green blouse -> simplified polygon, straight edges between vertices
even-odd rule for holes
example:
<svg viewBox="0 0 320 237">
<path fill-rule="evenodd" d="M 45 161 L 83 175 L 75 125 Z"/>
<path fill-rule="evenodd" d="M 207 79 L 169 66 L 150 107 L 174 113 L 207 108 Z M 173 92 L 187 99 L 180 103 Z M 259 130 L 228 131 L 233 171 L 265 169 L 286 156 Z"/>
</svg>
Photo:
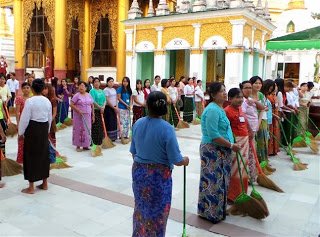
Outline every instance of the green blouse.
<svg viewBox="0 0 320 237">
<path fill-rule="evenodd" d="M 106 97 L 103 91 L 104 90 L 98 89 L 98 90 L 94 88 L 92 88 L 89 93 L 90 93 L 91 97 L 93 98 L 94 102 L 100 106 L 103 106 L 104 105 L 106 101 Z"/>
</svg>

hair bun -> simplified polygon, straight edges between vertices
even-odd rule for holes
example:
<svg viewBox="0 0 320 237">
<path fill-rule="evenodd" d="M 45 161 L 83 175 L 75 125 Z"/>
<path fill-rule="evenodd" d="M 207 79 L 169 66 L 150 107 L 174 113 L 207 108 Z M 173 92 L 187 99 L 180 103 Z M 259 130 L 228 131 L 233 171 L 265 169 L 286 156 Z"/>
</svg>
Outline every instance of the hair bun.
<svg viewBox="0 0 320 237">
<path fill-rule="evenodd" d="M 162 107 L 166 105 L 166 101 L 164 99 L 160 99 L 155 102 L 155 103 L 157 107 Z"/>
</svg>

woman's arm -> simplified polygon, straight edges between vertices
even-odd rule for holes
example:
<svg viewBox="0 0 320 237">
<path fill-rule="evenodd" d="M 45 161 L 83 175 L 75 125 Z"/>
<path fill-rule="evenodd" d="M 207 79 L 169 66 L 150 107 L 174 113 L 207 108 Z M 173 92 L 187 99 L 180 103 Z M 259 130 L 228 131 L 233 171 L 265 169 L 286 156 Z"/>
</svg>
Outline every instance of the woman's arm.
<svg viewBox="0 0 320 237">
<path fill-rule="evenodd" d="M 83 114 L 83 112 L 79 109 L 78 108 L 72 100 L 70 104 L 71 109 L 75 111 L 80 114 Z"/>
<path fill-rule="evenodd" d="M 25 103 L 24 109 L 23 110 L 19 121 L 18 134 L 19 136 L 23 136 L 28 125 L 31 117 L 31 106 L 29 101 L 28 99 Z"/>
<path fill-rule="evenodd" d="M 57 115 L 57 106 L 56 105 L 52 107 L 52 119 L 54 120 Z"/>
<path fill-rule="evenodd" d="M 121 95 L 122 94 L 117 94 L 118 101 L 127 107 L 128 107 L 128 104 L 127 104 L 122 100 Z"/>
</svg>

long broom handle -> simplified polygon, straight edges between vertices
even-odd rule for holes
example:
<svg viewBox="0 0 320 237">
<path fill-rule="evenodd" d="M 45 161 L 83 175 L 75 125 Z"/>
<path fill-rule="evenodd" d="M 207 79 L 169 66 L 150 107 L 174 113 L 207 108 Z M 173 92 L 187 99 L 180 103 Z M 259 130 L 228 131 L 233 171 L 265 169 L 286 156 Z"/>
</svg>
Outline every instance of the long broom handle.
<svg viewBox="0 0 320 237">
<path fill-rule="evenodd" d="M 101 114 L 101 118 L 104 132 L 105 137 L 107 138 L 108 137 L 106 129 L 106 126 L 104 118 L 104 114 L 102 112 Z"/>
<path fill-rule="evenodd" d="M 242 163 L 244 167 L 246 173 L 249 177 L 249 170 L 248 172 L 247 164 L 246 164 L 242 155 L 241 152 L 238 152 Z M 251 185 L 253 190 L 256 191 L 254 186 L 253 183 L 254 182 L 249 182 Z"/>
<path fill-rule="evenodd" d="M 85 118 L 83 114 L 81 114 L 82 120 L 84 125 L 86 129 L 88 134 L 90 137 L 91 139 L 91 132 L 86 121 L 85 122 Z"/>
<path fill-rule="evenodd" d="M 8 121 L 8 124 L 11 123 L 10 115 L 6 106 L 3 104 L 3 107 L 5 111 Z"/>
<path fill-rule="evenodd" d="M 184 166 L 184 188 L 183 192 L 184 190 L 183 197 L 183 232 L 182 237 L 186 237 L 187 236 L 186 233 L 186 166 Z"/>
<path fill-rule="evenodd" d="M 180 122 L 181 118 L 178 112 L 176 107 L 174 106 L 176 114 L 177 114 L 179 120 Z"/>
<path fill-rule="evenodd" d="M 240 182 L 242 190 L 242 192 L 245 192 L 244 183 L 243 184 L 242 173 L 240 168 L 239 153 L 240 152 L 236 152 L 236 156 L 237 160 L 238 170 L 240 178 Z"/>
<path fill-rule="evenodd" d="M 256 163 L 256 166 L 258 170 L 258 173 L 261 174 L 263 173 L 261 166 L 259 164 L 259 160 L 258 160 L 256 152 L 251 139 L 249 139 L 249 145 L 253 153 L 254 158 Z"/>
</svg>

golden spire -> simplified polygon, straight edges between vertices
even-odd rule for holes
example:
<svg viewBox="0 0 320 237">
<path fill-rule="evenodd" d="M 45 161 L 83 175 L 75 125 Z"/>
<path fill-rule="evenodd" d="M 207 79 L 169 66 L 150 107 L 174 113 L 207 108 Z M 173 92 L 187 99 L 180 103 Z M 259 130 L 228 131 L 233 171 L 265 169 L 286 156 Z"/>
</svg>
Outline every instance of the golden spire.
<svg viewBox="0 0 320 237">
<path fill-rule="evenodd" d="M 297 9 L 305 9 L 305 5 L 304 0 L 290 0 L 290 2 L 288 4 L 288 10 Z"/>
<path fill-rule="evenodd" d="M 10 28 L 8 24 L 6 16 L 6 12 L 5 8 L 1 7 L 0 8 L 0 37 L 9 37 L 13 35 L 10 32 Z"/>
</svg>

